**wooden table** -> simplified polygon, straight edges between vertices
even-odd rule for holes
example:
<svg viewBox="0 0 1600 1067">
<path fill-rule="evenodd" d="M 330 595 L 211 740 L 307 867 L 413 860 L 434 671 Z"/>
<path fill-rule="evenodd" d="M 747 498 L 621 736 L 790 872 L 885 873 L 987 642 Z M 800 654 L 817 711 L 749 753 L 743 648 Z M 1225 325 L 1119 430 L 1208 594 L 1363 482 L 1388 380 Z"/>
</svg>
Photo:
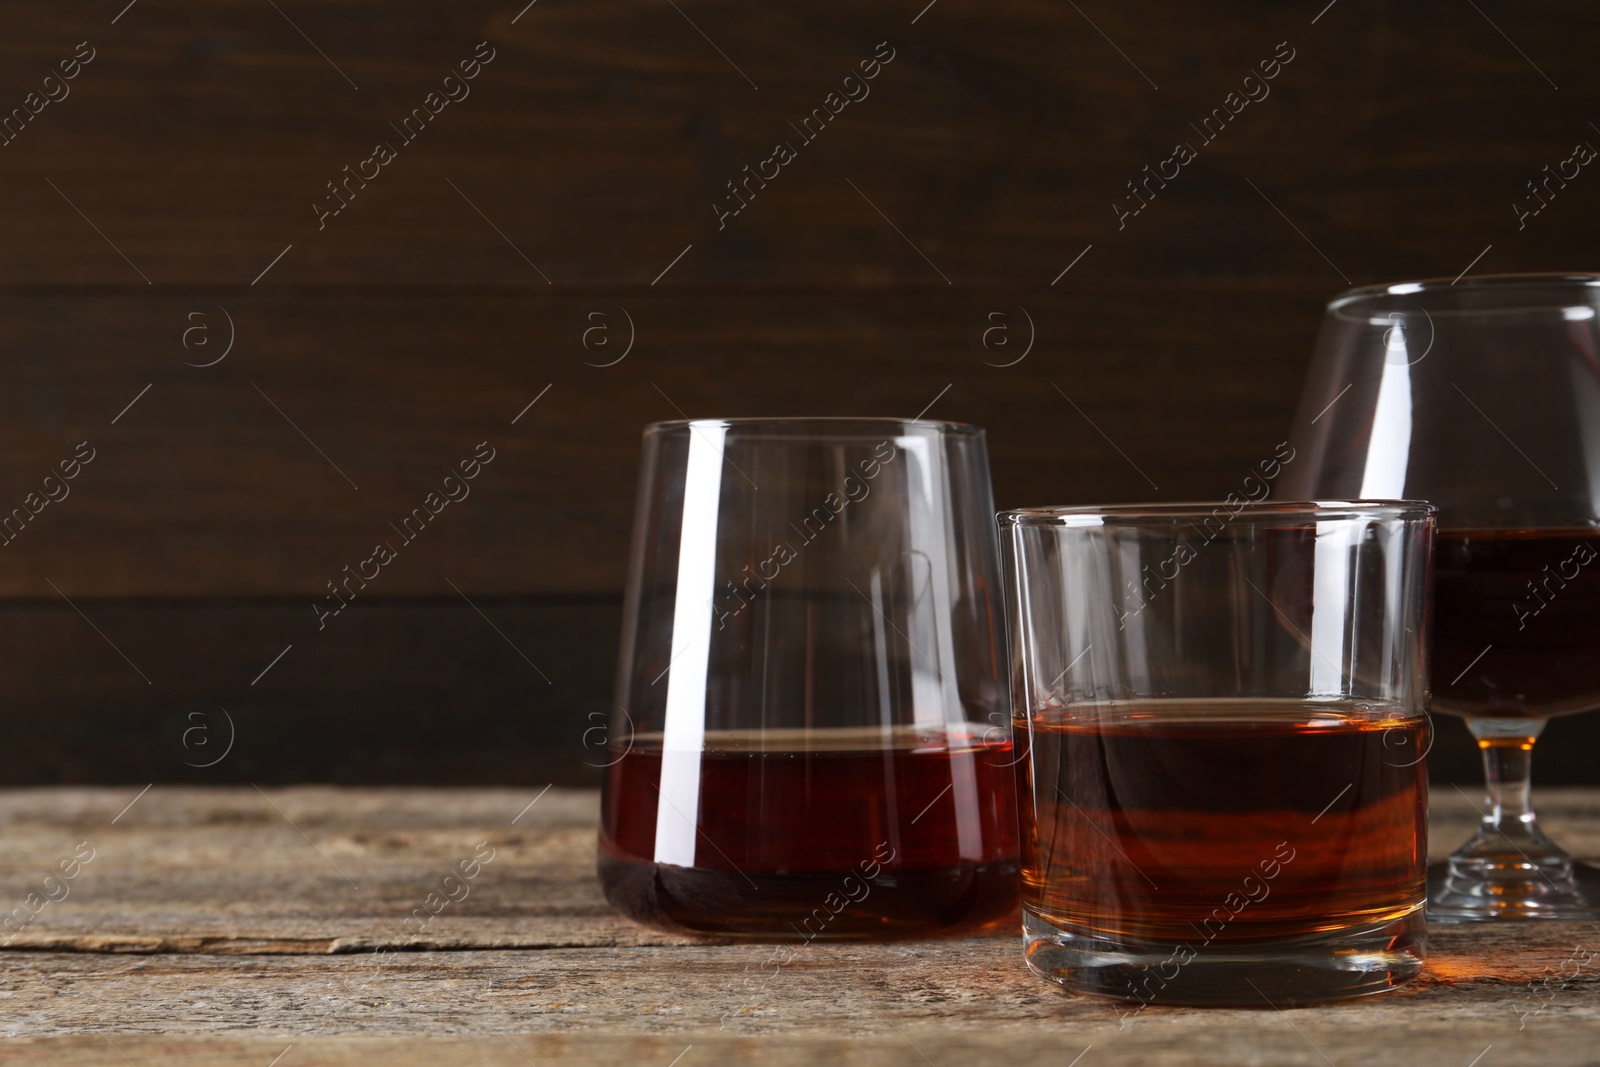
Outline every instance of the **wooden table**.
<svg viewBox="0 0 1600 1067">
<path fill-rule="evenodd" d="M 1589 1061 L 1600 1036 L 1600 927 L 1571 923 L 1436 929 L 1427 974 L 1403 991 L 1346 1005 L 1298 1010 L 1203 1010 L 1153 1007 L 1122 1028 L 1111 1003 L 1067 995 L 1024 971 L 1016 935 L 884 944 L 811 944 L 773 975 L 770 946 L 712 944 L 643 929 L 608 913 L 592 873 L 597 796 L 589 791 L 294 788 L 288 790 L 155 788 L 125 788 L 15 790 L 0 797 L 0 908 L 14 908 L 0 983 L 1 1060 L 45 1064 L 421 1064 L 617 1064 L 690 1067 L 713 1063 L 808 1064 L 1115 1064 L 1500 1065 Z M 1583 854 L 1600 854 L 1600 790 L 1546 790 L 1541 803 L 1551 830 Z M 1439 852 L 1463 839 L 1475 814 L 1465 793 L 1435 790 L 1434 836 Z M 447 886 L 452 896 L 424 926 L 427 896 L 461 860 L 475 876 Z M 74 877 L 45 880 L 63 859 Z"/>
</svg>

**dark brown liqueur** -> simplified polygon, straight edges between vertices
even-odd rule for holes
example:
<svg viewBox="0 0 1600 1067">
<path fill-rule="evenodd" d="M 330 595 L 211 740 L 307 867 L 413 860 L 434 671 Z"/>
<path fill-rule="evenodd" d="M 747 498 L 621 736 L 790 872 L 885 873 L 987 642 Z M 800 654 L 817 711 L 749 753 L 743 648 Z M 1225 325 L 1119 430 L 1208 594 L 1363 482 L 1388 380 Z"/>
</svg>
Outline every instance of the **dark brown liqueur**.
<svg viewBox="0 0 1600 1067">
<path fill-rule="evenodd" d="M 1435 550 L 1432 691 L 1434 709 L 1468 717 L 1507 718 L 1566 714 L 1600 707 L 1600 531 L 1585 529 L 1439 531 Z"/>
<path fill-rule="evenodd" d="M 829 730 L 760 735 L 708 734 L 700 760 L 696 841 L 692 867 L 654 860 L 662 762 L 661 736 L 638 738 L 610 768 L 602 815 L 599 872 L 607 898 L 619 911 L 645 923 L 712 934 L 796 939 L 907 936 L 970 930 L 1016 921 L 1019 893 L 1012 743 L 997 730 L 987 739 L 978 725 L 970 732 Z"/>
<path fill-rule="evenodd" d="M 1115 704 L 1087 714 L 1048 708 L 1014 727 L 1019 746 L 1031 747 L 1032 774 L 1020 775 L 1024 904 L 1029 911 L 1076 935 L 1120 941 L 1234 947 L 1381 925 L 1416 912 L 1424 900 L 1427 720 L 1391 709 L 1278 701 Z"/>
</svg>

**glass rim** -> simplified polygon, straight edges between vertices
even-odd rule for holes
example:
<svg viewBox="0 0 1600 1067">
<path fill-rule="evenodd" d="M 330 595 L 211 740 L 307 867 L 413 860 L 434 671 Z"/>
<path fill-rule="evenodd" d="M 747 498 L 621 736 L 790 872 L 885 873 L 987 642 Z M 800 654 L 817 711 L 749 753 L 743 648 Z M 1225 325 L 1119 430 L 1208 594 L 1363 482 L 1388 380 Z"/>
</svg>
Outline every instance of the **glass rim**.
<svg viewBox="0 0 1600 1067">
<path fill-rule="evenodd" d="M 1000 525 L 1081 527 L 1111 525 L 1135 525 L 1146 522 L 1216 517 L 1220 511 L 1231 521 L 1261 521 L 1267 519 L 1310 519 L 1375 518 L 1406 521 L 1431 520 L 1436 516 L 1438 508 L 1429 501 L 1398 499 L 1356 499 L 1350 500 L 1243 501 L 1236 505 L 1224 501 L 1062 506 L 1037 506 L 1003 510 L 996 517 Z"/>
<path fill-rule="evenodd" d="M 888 432 L 922 431 L 961 436 L 980 436 L 984 434 L 984 427 L 961 421 L 878 416 L 739 416 L 665 420 L 648 423 L 643 430 L 646 435 L 713 427 L 724 429 L 766 430 L 791 434 L 812 427 L 812 436 L 823 438 L 836 435 L 850 428 Z"/>
<path fill-rule="evenodd" d="M 1489 274 L 1465 278 L 1449 279 L 1438 277 L 1377 284 L 1349 288 L 1328 301 L 1326 308 L 1332 312 L 1360 302 L 1378 298 L 1450 291 L 1460 292 L 1472 290 L 1509 291 L 1539 287 L 1554 288 L 1568 287 L 1576 289 L 1600 287 L 1600 273 L 1574 272 L 1529 272 Z"/>
</svg>

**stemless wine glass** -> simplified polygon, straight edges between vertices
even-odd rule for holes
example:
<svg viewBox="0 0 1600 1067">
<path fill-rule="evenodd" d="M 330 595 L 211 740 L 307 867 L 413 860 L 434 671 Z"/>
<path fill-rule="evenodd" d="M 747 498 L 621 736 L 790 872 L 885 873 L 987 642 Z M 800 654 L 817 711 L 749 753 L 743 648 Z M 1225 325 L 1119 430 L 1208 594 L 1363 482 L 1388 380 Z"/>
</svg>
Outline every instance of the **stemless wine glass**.
<svg viewBox="0 0 1600 1067">
<path fill-rule="evenodd" d="M 1291 438 L 1301 452 L 1279 483 L 1287 494 L 1413 497 L 1430 500 L 1440 508 L 1434 594 L 1433 708 L 1464 717 L 1483 752 L 1489 807 L 1473 839 L 1430 872 L 1430 919 L 1442 921 L 1541 917 L 1571 919 L 1600 917 L 1600 870 L 1575 862 L 1541 831 L 1530 802 L 1530 757 L 1547 717 L 1600 708 L 1600 380 L 1600 275 L 1524 275 L 1405 283 L 1352 290 L 1329 303 Z"/>
<path fill-rule="evenodd" d="M 922 935 L 985 927 L 1014 917 L 1019 894 L 1011 744 L 1000 677 L 999 574 L 985 441 L 981 428 L 954 423 L 889 419 L 706 419 L 656 424 L 647 429 L 626 600 L 610 761 L 603 796 L 598 870 L 609 902 L 631 918 L 663 927 L 729 936 L 795 939 Z"/>
</svg>

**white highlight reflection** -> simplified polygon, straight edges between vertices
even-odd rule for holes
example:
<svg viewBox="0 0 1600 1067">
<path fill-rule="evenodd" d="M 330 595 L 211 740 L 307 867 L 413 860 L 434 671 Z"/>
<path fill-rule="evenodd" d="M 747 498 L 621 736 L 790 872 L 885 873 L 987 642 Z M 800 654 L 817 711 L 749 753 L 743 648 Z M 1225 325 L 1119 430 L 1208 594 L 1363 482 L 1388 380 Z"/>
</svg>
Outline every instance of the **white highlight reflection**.
<svg viewBox="0 0 1600 1067">
<path fill-rule="evenodd" d="M 1346 520 L 1324 520 L 1316 523 L 1312 604 L 1309 695 L 1313 697 L 1338 697 L 1344 695 L 1347 636 L 1353 628 L 1353 611 L 1357 602 L 1350 589 L 1352 549 L 1363 524 Z"/>
<path fill-rule="evenodd" d="M 695 865 L 697 838 L 701 755 L 704 741 L 706 685 L 713 613 L 704 607 L 715 596 L 715 566 L 725 427 L 711 421 L 693 423 L 687 460 L 672 639 L 674 660 L 668 675 L 663 748 L 655 840 L 654 861 L 688 867 Z"/>
<path fill-rule="evenodd" d="M 1412 433 L 1412 398 L 1409 359 L 1403 328 L 1395 328 L 1390 334 L 1367 451 L 1359 496 L 1364 499 L 1403 499 Z"/>
</svg>

